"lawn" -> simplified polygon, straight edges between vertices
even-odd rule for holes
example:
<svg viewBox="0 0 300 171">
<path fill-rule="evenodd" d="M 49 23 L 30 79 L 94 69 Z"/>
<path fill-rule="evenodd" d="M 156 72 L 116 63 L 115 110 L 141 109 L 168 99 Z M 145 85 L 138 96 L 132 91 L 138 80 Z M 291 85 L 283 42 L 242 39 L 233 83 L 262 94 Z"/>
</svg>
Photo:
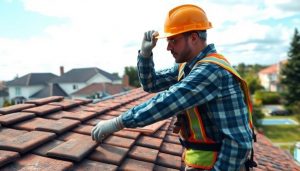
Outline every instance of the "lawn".
<svg viewBox="0 0 300 171">
<path fill-rule="evenodd" d="M 295 142 L 300 141 L 300 124 L 298 125 L 282 125 L 274 126 L 276 125 L 268 126 L 260 126 L 260 127 L 263 131 L 265 136 L 269 138 L 274 144 L 274 145 L 278 145 L 280 148 L 288 150 L 291 152 L 293 152 L 293 147 L 295 143 Z M 285 118 L 292 119 L 296 121 L 298 120 L 293 116 L 269 116 L 264 118 L 270 118 L 274 119 Z"/>
</svg>

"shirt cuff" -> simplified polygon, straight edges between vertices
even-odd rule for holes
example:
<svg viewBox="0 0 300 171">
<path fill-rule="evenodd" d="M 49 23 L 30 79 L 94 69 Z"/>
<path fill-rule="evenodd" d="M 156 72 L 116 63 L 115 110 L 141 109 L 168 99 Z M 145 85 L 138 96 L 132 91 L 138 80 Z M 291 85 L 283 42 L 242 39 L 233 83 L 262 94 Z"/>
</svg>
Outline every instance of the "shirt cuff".
<svg viewBox="0 0 300 171">
<path fill-rule="evenodd" d="M 150 57 L 145 57 L 141 54 L 141 50 L 139 50 L 138 53 L 138 58 L 141 58 L 147 60 L 152 60 L 153 58 L 153 54 L 152 51 Z"/>
</svg>

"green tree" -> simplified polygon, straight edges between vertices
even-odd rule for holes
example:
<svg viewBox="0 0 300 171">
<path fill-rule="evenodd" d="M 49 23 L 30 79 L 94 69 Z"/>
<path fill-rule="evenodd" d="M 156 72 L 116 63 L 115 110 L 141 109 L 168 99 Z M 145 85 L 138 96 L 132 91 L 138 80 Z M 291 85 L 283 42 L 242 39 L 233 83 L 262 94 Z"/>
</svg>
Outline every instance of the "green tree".
<svg viewBox="0 0 300 171">
<path fill-rule="evenodd" d="M 253 94 L 258 90 L 262 90 L 263 88 L 260 83 L 260 80 L 258 78 L 256 74 L 251 74 L 247 75 L 245 79 L 248 85 L 249 90 L 251 94 Z"/>
<path fill-rule="evenodd" d="M 129 80 L 129 84 L 134 87 L 140 87 L 140 85 L 139 81 L 137 68 L 132 66 L 129 66 L 125 67 L 125 72 L 124 72 L 127 76 L 128 74 Z"/>
<path fill-rule="evenodd" d="M 250 93 L 253 94 L 255 93 L 255 91 L 263 89 L 263 87 L 261 85 L 257 74 L 264 66 L 258 64 L 252 65 L 246 65 L 243 63 L 241 63 L 236 66 L 235 67 L 238 72 L 243 79 L 245 79 L 248 85 Z"/>
<path fill-rule="evenodd" d="M 238 64 L 236 67 L 236 69 L 242 78 L 243 77 L 246 75 L 246 65 L 243 63 Z"/>
<path fill-rule="evenodd" d="M 300 101 L 300 37 L 299 33 L 297 29 L 295 29 L 294 36 L 290 45 L 290 48 L 288 52 L 288 60 L 285 66 L 283 66 L 282 73 L 282 77 L 281 81 L 285 88 L 284 93 L 285 98 L 288 103 L 288 104 L 292 104 L 298 101 Z"/>
</svg>

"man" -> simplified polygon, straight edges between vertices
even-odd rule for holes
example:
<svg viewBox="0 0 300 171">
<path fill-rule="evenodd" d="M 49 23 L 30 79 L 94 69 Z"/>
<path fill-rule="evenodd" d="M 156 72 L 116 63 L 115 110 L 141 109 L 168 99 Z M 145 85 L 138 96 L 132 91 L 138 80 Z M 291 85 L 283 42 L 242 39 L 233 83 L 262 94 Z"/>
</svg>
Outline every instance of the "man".
<svg viewBox="0 0 300 171">
<path fill-rule="evenodd" d="M 179 130 L 180 140 L 185 149 L 183 157 L 186 166 L 186 170 L 206 170 L 231 171 L 243 169 L 245 163 L 249 155 L 252 148 L 252 124 L 250 112 L 251 112 L 251 105 L 247 87 L 245 83 L 222 55 L 218 54 L 213 44 L 206 45 L 207 34 L 206 30 L 212 28 L 211 24 L 207 19 L 205 12 L 200 7 L 193 5 L 181 5 L 173 9 L 168 13 L 164 28 L 165 34 L 163 37 L 167 38 L 168 44 L 167 48 L 172 54 L 177 64 L 172 68 L 156 72 L 154 66 L 152 50 L 155 46 L 159 35 L 157 31 L 149 31 L 145 33 L 138 56 L 138 64 L 139 78 L 144 90 L 148 92 L 159 92 L 156 96 L 144 103 L 129 110 L 118 117 L 111 120 L 101 121 L 94 127 L 91 134 L 93 139 L 97 141 L 101 141 L 108 135 L 125 127 L 131 128 L 144 126 L 177 115 L 177 121 L 176 125 Z"/>
</svg>

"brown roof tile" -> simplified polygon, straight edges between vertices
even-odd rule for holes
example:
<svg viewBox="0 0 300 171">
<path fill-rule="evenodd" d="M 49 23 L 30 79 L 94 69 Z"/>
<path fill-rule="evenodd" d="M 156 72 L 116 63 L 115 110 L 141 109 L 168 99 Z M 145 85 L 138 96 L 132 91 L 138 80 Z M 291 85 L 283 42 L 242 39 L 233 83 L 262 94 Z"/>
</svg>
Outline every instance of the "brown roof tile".
<svg viewBox="0 0 300 171">
<path fill-rule="evenodd" d="M 6 164 L 16 160 L 16 159 L 20 157 L 19 153 L 10 151 L 0 150 L 0 167 L 4 166 Z"/>
<path fill-rule="evenodd" d="M 91 131 L 93 127 L 94 126 L 86 125 L 82 125 L 84 124 L 80 125 L 72 130 L 74 132 L 87 135 L 91 135 Z"/>
<path fill-rule="evenodd" d="M 59 134 L 63 133 L 68 130 L 71 129 L 80 124 L 80 122 L 75 120 L 67 119 L 63 119 L 55 120 L 40 118 L 35 118 L 30 120 L 29 120 L 15 125 L 14 127 L 19 129 L 30 130 L 36 130 L 52 132 Z"/>
<path fill-rule="evenodd" d="M 39 146 L 40 145 L 45 143 L 46 142 L 47 142 L 55 137 L 55 135 L 56 134 L 52 133 L 37 131 L 31 131 L 33 132 L 28 132 L 24 134 L 17 136 L 13 138 L 7 139 L 9 140 L 0 141 L 0 149 L 3 150 L 7 150 L 16 151 L 22 153 L 24 153 Z"/>
<path fill-rule="evenodd" d="M 94 112 L 82 111 L 71 112 L 67 111 L 59 111 L 54 113 L 49 114 L 46 116 L 45 116 L 46 118 L 55 119 L 59 119 L 64 118 L 73 119 L 81 121 L 85 121 L 98 115 Z"/>
<path fill-rule="evenodd" d="M 62 108 L 61 106 L 45 105 L 41 106 L 35 107 L 32 108 L 23 110 L 25 112 L 30 112 L 34 113 L 38 115 L 43 115 L 54 112 L 61 110 Z"/>
<path fill-rule="evenodd" d="M 68 109 L 79 105 L 81 103 L 76 101 L 70 100 L 68 100 L 64 99 L 64 100 L 57 102 L 53 102 L 49 103 L 50 105 L 59 106 L 60 106 L 64 109 Z"/>
<path fill-rule="evenodd" d="M 160 152 L 158 155 L 157 164 L 168 168 L 181 169 L 182 161 L 181 157 L 174 155 L 169 154 Z"/>
<path fill-rule="evenodd" d="M 103 170 L 104 171 L 115 171 L 117 170 L 117 166 L 115 165 L 110 165 L 112 164 L 103 163 L 89 160 L 85 160 L 82 162 L 76 166 L 75 166 L 74 170 L 79 171 L 96 171 L 100 170 L 99 171 Z"/>
<path fill-rule="evenodd" d="M 34 170 L 53 171 L 64 170 L 68 170 L 72 168 L 73 164 L 72 162 L 64 161 L 36 155 L 32 154 L 30 154 L 25 156 L 13 163 L 2 168 L 1 170 L 6 171 L 24 170 L 25 171 Z"/>
<path fill-rule="evenodd" d="M 161 151 L 165 153 L 171 154 L 179 156 L 182 156 L 183 149 L 181 145 L 172 143 L 164 142 L 161 147 Z"/>
<path fill-rule="evenodd" d="M 36 106 L 33 104 L 19 104 L 15 105 L 6 107 L 0 108 L 0 113 L 2 114 L 6 114 L 10 113 L 19 112 L 25 109 L 30 108 Z"/>
<path fill-rule="evenodd" d="M 168 135 L 166 136 L 165 137 L 165 141 L 168 142 L 178 144 L 180 144 L 179 137 L 178 136 Z"/>
<path fill-rule="evenodd" d="M 163 139 L 165 138 L 167 132 L 162 130 L 159 130 L 157 131 L 151 135 L 153 137 Z"/>
<path fill-rule="evenodd" d="M 75 100 L 78 104 L 82 105 L 90 103 L 92 103 L 93 100 L 91 99 L 74 99 L 74 102 Z"/>
<path fill-rule="evenodd" d="M 38 168 L 41 170 L 94 170 L 160 170 L 165 171 L 184 170 L 184 165 L 181 159 L 182 148 L 178 140 L 178 135 L 173 133 L 174 123 L 177 118 L 169 118 L 160 123 L 146 127 L 135 129 L 123 129 L 106 138 L 103 143 L 97 143 L 92 140 L 90 133 L 93 127 L 101 120 L 111 119 L 121 114 L 121 113 L 147 100 L 156 94 L 147 94 L 140 89 L 136 89 L 124 94 L 93 104 L 91 100 L 74 100 L 64 99 L 60 97 L 52 97 L 31 101 L 30 104 L 15 105 L 8 108 L 0 108 L 0 141 L 0 170 L 30 170 Z M 265 136 L 258 134 L 258 141 L 254 146 L 256 160 L 259 165 L 255 170 L 300 170 L 298 165 L 294 162 L 291 155 L 275 146 Z M 24 110 L 35 114 L 23 114 Z M 2 154 L 7 154 L 5 158 Z M 74 166 L 71 161 L 75 161 Z"/>
<path fill-rule="evenodd" d="M 91 140 L 85 140 L 83 144 L 82 140 L 75 139 L 71 139 L 67 141 L 61 144 L 60 144 L 47 152 L 47 156 L 51 156 L 57 158 L 65 159 L 79 162 L 80 161 L 96 147 L 97 143 L 94 141 L 90 139 Z"/>
<path fill-rule="evenodd" d="M 130 150 L 129 154 L 129 158 L 130 157 L 137 160 L 145 161 L 153 163 L 155 162 L 159 151 L 155 149 L 148 148 L 140 146 L 135 146 Z"/>
<path fill-rule="evenodd" d="M 154 164 L 149 162 L 147 162 L 136 160 L 130 158 L 126 158 L 125 160 L 120 167 L 121 170 L 132 171 L 152 171 L 154 167 Z"/>
<path fill-rule="evenodd" d="M 105 142 L 103 143 L 108 144 L 121 147 L 128 148 L 130 149 L 134 143 L 135 141 L 135 140 L 127 138 L 111 135 L 112 136 L 110 136 L 103 141 Z"/>
<path fill-rule="evenodd" d="M 47 152 L 50 150 L 63 143 L 64 141 L 53 139 L 55 140 L 53 140 L 49 142 L 44 144 L 44 145 L 37 148 L 32 151 L 32 153 L 38 155 L 42 156 L 47 157 Z"/>
<path fill-rule="evenodd" d="M 154 133 L 161 127 L 165 124 L 166 124 L 166 121 L 160 121 L 155 123 L 154 123 L 150 125 L 143 127 L 139 127 L 134 129 L 130 128 L 126 128 L 126 130 L 141 132 L 147 135 L 152 135 Z"/>
<path fill-rule="evenodd" d="M 65 141 L 67 141 L 71 139 L 76 139 L 81 140 L 83 141 L 92 139 L 91 136 L 86 135 L 72 132 L 67 132 L 69 133 L 66 133 L 58 137 L 57 139 Z"/>
<path fill-rule="evenodd" d="M 62 96 L 52 96 L 50 97 L 49 97 L 38 99 L 26 101 L 27 104 L 31 104 L 42 105 L 52 102 L 60 101 L 65 98 Z"/>
<path fill-rule="evenodd" d="M 8 126 L 16 123 L 22 121 L 33 118 L 34 116 L 35 118 L 35 114 L 26 112 L 16 112 L 18 113 L 13 113 L 0 116 L 0 123 L 3 125 Z"/>
<path fill-rule="evenodd" d="M 139 145 L 146 147 L 157 149 L 160 149 L 160 147 L 163 141 L 162 139 L 150 137 L 148 136 L 139 136 L 141 137 L 137 140 L 136 144 Z"/>
<path fill-rule="evenodd" d="M 114 133 L 112 134 L 120 137 L 130 138 L 133 139 L 137 139 L 141 133 L 139 132 L 134 132 L 126 130 L 122 129 L 124 130 L 122 130 Z"/>
<path fill-rule="evenodd" d="M 154 171 L 179 171 L 179 169 L 177 169 L 169 168 L 157 165 L 156 166 L 155 164 Z"/>
<path fill-rule="evenodd" d="M 120 165 L 127 154 L 129 150 L 128 148 L 119 147 L 106 144 L 100 144 L 95 150 L 89 157 L 92 160 L 111 164 Z"/>
</svg>

